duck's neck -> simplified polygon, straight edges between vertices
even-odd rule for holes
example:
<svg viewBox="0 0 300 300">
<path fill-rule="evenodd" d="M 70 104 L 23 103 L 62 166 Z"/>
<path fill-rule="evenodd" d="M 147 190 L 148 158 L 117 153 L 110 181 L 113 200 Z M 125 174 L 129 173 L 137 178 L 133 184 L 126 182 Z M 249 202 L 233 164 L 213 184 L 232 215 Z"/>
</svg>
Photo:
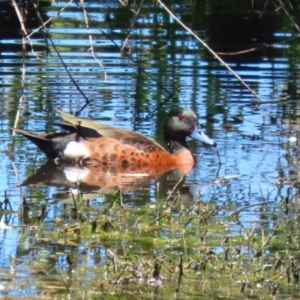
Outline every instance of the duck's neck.
<svg viewBox="0 0 300 300">
<path fill-rule="evenodd" d="M 188 147 L 186 142 L 185 139 L 180 141 L 178 140 L 170 139 L 166 139 L 167 146 L 170 152 L 172 153 L 176 153 L 188 150 Z"/>
</svg>

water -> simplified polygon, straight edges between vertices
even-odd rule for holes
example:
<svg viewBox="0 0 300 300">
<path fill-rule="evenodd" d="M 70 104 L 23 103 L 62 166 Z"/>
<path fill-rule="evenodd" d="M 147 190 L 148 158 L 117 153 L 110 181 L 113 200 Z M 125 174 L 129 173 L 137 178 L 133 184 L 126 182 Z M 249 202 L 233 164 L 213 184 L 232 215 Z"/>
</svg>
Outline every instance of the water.
<svg viewBox="0 0 300 300">
<path fill-rule="evenodd" d="M 180 105 L 192 108 L 198 115 L 201 123 L 207 132 L 218 144 L 222 165 L 218 164 L 217 156 L 213 149 L 189 141 L 197 157 L 197 165 L 184 180 L 185 190 L 181 193 L 190 201 L 201 196 L 201 201 L 211 201 L 223 208 L 222 214 L 229 214 L 227 205 L 234 204 L 235 209 L 245 208 L 238 217 L 242 225 L 229 224 L 228 234 L 235 234 L 240 228 L 271 227 L 272 221 L 267 216 L 265 220 L 255 206 L 264 202 L 274 202 L 273 210 L 278 210 L 277 205 L 287 194 L 293 202 L 297 200 L 298 188 L 292 184 L 297 180 L 298 165 L 294 158 L 297 153 L 297 142 L 290 142 L 288 138 L 296 136 L 299 126 L 297 117 L 299 96 L 299 48 L 297 44 L 298 34 L 284 14 L 268 9 L 261 15 L 263 7 L 256 7 L 251 10 L 243 4 L 233 6 L 217 1 L 205 1 L 207 5 L 197 3 L 197 8 L 187 5 L 183 12 L 179 4 L 172 7 L 175 13 L 217 52 L 236 52 L 252 48 L 258 50 L 238 55 L 221 56 L 257 94 L 264 102 L 259 102 L 245 87 L 164 11 L 158 7 L 147 6 L 143 9 L 131 31 L 129 31 L 133 16 L 131 11 L 114 1 L 88 3 L 85 7 L 89 16 L 87 29 L 83 10 L 74 3 L 55 16 L 68 2 L 42 3 L 41 12 L 44 20 L 54 17 L 48 30 L 52 41 L 46 44 L 42 34 L 31 35 L 32 48 L 26 41 L 27 52 L 23 56 L 17 22 L 13 13 L 6 6 L 3 10 L 12 27 L 9 33 L 1 31 L 0 51 L 0 91 L 2 100 L 0 106 L 1 159 L 0 190 L 3 196 L 6 190 L 13 210 L 19 211 L 24 196 L 37 206 L 40 200 L 48 206 L 47 222 L 50 230 L 54 229 L 53 219 L 61 212 L 62 204 L 57 195 L 70 187 L 64 183 L 33 188 L 17 186 L 37 171 L 46 161 L 45 157 L 29 142 L 19 135 L 12 137 L 9 127 L 15 127 L 41 132 L 55 130 L 52 122 L 59 121 L 55 109 L 90 117 L 107 124 L 137 131 L 163 143 L 162 128 L 166 114 L 171 107 Z M 140 178 L 124 183 L 125 203 L 135 206 L 145 206 L 167 195 L 179 178 L 175 176 L 164 176 L 160 179 Z M 1 268 L 10 267 L 10 256 L 19 256 L 17 244 L 21 234 L 21 220 L 15 215 L 5 220 L 15 229 L 2 234 Z M 101 191 L 93 189 L 88 198 L 96 199 L 93 205 L 101 207 L 105 201 Z M 29 28 L 38 28 L 34 22 L 28 24 Z M 63 173 L 59 173 L 57 181 L 62 180 Z M 233 117 L 240 117 L 243 121 L 237 122 Z M 125 42 L 125 52 L 119 52 Z M 115 188 L 108 185 L 107 189 L 112 192 Z M 26 255 L 22 252 L 20 257 L 26 259 Z M 92 57 L 91 45 L 96 56 Z M 115 178 L 114 183 L 124 179 Z"/>
</svg>

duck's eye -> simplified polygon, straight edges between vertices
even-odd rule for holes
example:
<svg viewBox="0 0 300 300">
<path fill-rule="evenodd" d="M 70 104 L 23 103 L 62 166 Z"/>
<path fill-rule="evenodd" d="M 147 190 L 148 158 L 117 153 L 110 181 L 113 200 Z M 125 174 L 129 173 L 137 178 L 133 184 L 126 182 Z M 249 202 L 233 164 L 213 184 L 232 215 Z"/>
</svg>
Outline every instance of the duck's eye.
<svg viewBox="0 0 300 300">
<path fill-rule="evenodd" d="M 179 120 L 182 121 L 184 120 L 184 116 L 181 114 L 179 114 L 178 117 Z"/>
</svg>

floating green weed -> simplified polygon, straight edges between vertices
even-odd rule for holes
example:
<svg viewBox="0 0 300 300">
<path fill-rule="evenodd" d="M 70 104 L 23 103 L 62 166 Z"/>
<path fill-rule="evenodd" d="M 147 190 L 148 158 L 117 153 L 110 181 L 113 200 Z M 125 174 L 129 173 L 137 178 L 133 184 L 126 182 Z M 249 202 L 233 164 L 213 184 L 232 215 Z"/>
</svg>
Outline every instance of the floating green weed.
<svg viewBox="0 0 300 300">
<path fill-rule="evenodd" d="M 136 207 L 119 200 L 121 196 L 119 191 L 114 194 L 104 195 L 101 206 L 78 197 L 65 204 L 61 205 L 62 209 L 57 210 L 54 218 L 46 217 L 51 205 L 46 202 L 39 205 L 24 199 L 23 204 L 24 210 L 18 214 L 23 221 L 24 226 L 7 228 L 7 230 L 22 230 L 19 248 L 22 254 L 11 259 L 12 268 L 25 270 L 31 276 L 23 279 L 19 270 L 13 279 L 2 271 L 3 280 L 13 281 L 15 288 L 34 285 L 36 292 L 46 299 L 51 295 L 59 295 L 59 299 L 68 299 L 68 294 L 89 299 L 138 299 L 168 299 L 172 298 L 187 299 L 249 298 L 272 299 L 276 294 L 276 299 L 285 299 L 299 293 L 299 217 L 294 204 L 287 204 L 283 207 L 290 211 L 289 218 L 285 218 L 281 207 L 274 205 L 274 211 L 269 213 L 268 218 L 273 218 L 273 222 L 267 222 L 268 228 L 256 217 L 256 221 L 251 223 L 253 227 L 243 228 L 239 219 L 243 210 L 231 204 L 227 206 L 216 206 L 211 202 L 205 203 L 200 200 L 185 201 L 178 195 Z M 12 288 L 7 284 L 6 289 Z M 266 204 L 262 203 L 261 208 Z"/>
</svg>

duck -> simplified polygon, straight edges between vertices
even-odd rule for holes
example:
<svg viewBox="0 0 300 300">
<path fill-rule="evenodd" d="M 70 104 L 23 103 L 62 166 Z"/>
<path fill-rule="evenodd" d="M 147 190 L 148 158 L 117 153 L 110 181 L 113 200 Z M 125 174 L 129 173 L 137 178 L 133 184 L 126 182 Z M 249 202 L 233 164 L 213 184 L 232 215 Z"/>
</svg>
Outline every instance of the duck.
<svg viewBox="0 0 300 300">
<path fill-rule="evenodd" d="M 90 118 L 78 117 L 59 110 L 55 110 L 66 123 L 55 123 L 64 131 L 53 133 L 49 133 L 37 134 L 27 130 L 12 128 L 15 132 L 20 133 L 33 143 L 46 155 L 49 160 L 54 160 L 57 164 L 67 162 L 86 167 L 97 167 L 102 169 L 102 172 L 119 173 L 144 173 L 154 177 L 157 177 L 169 171 L 176 170 L 184 174 L 188 174 L 194 166 L 196 162 L 195 157 L 187 145 L 187 138 L 190 137 L 195 140 L 210 145 L 217 150 L 218 158 L 219 158 L 216 142 L 205 134 L 199 124 L 197 116 L 191 109 L 179 107 L 175 107 L 169 113 L 163 127 L 163 135 L 167 149 L 154 140 L 137 132 L 108 125 L 97 122 Z"/>
</svg>

